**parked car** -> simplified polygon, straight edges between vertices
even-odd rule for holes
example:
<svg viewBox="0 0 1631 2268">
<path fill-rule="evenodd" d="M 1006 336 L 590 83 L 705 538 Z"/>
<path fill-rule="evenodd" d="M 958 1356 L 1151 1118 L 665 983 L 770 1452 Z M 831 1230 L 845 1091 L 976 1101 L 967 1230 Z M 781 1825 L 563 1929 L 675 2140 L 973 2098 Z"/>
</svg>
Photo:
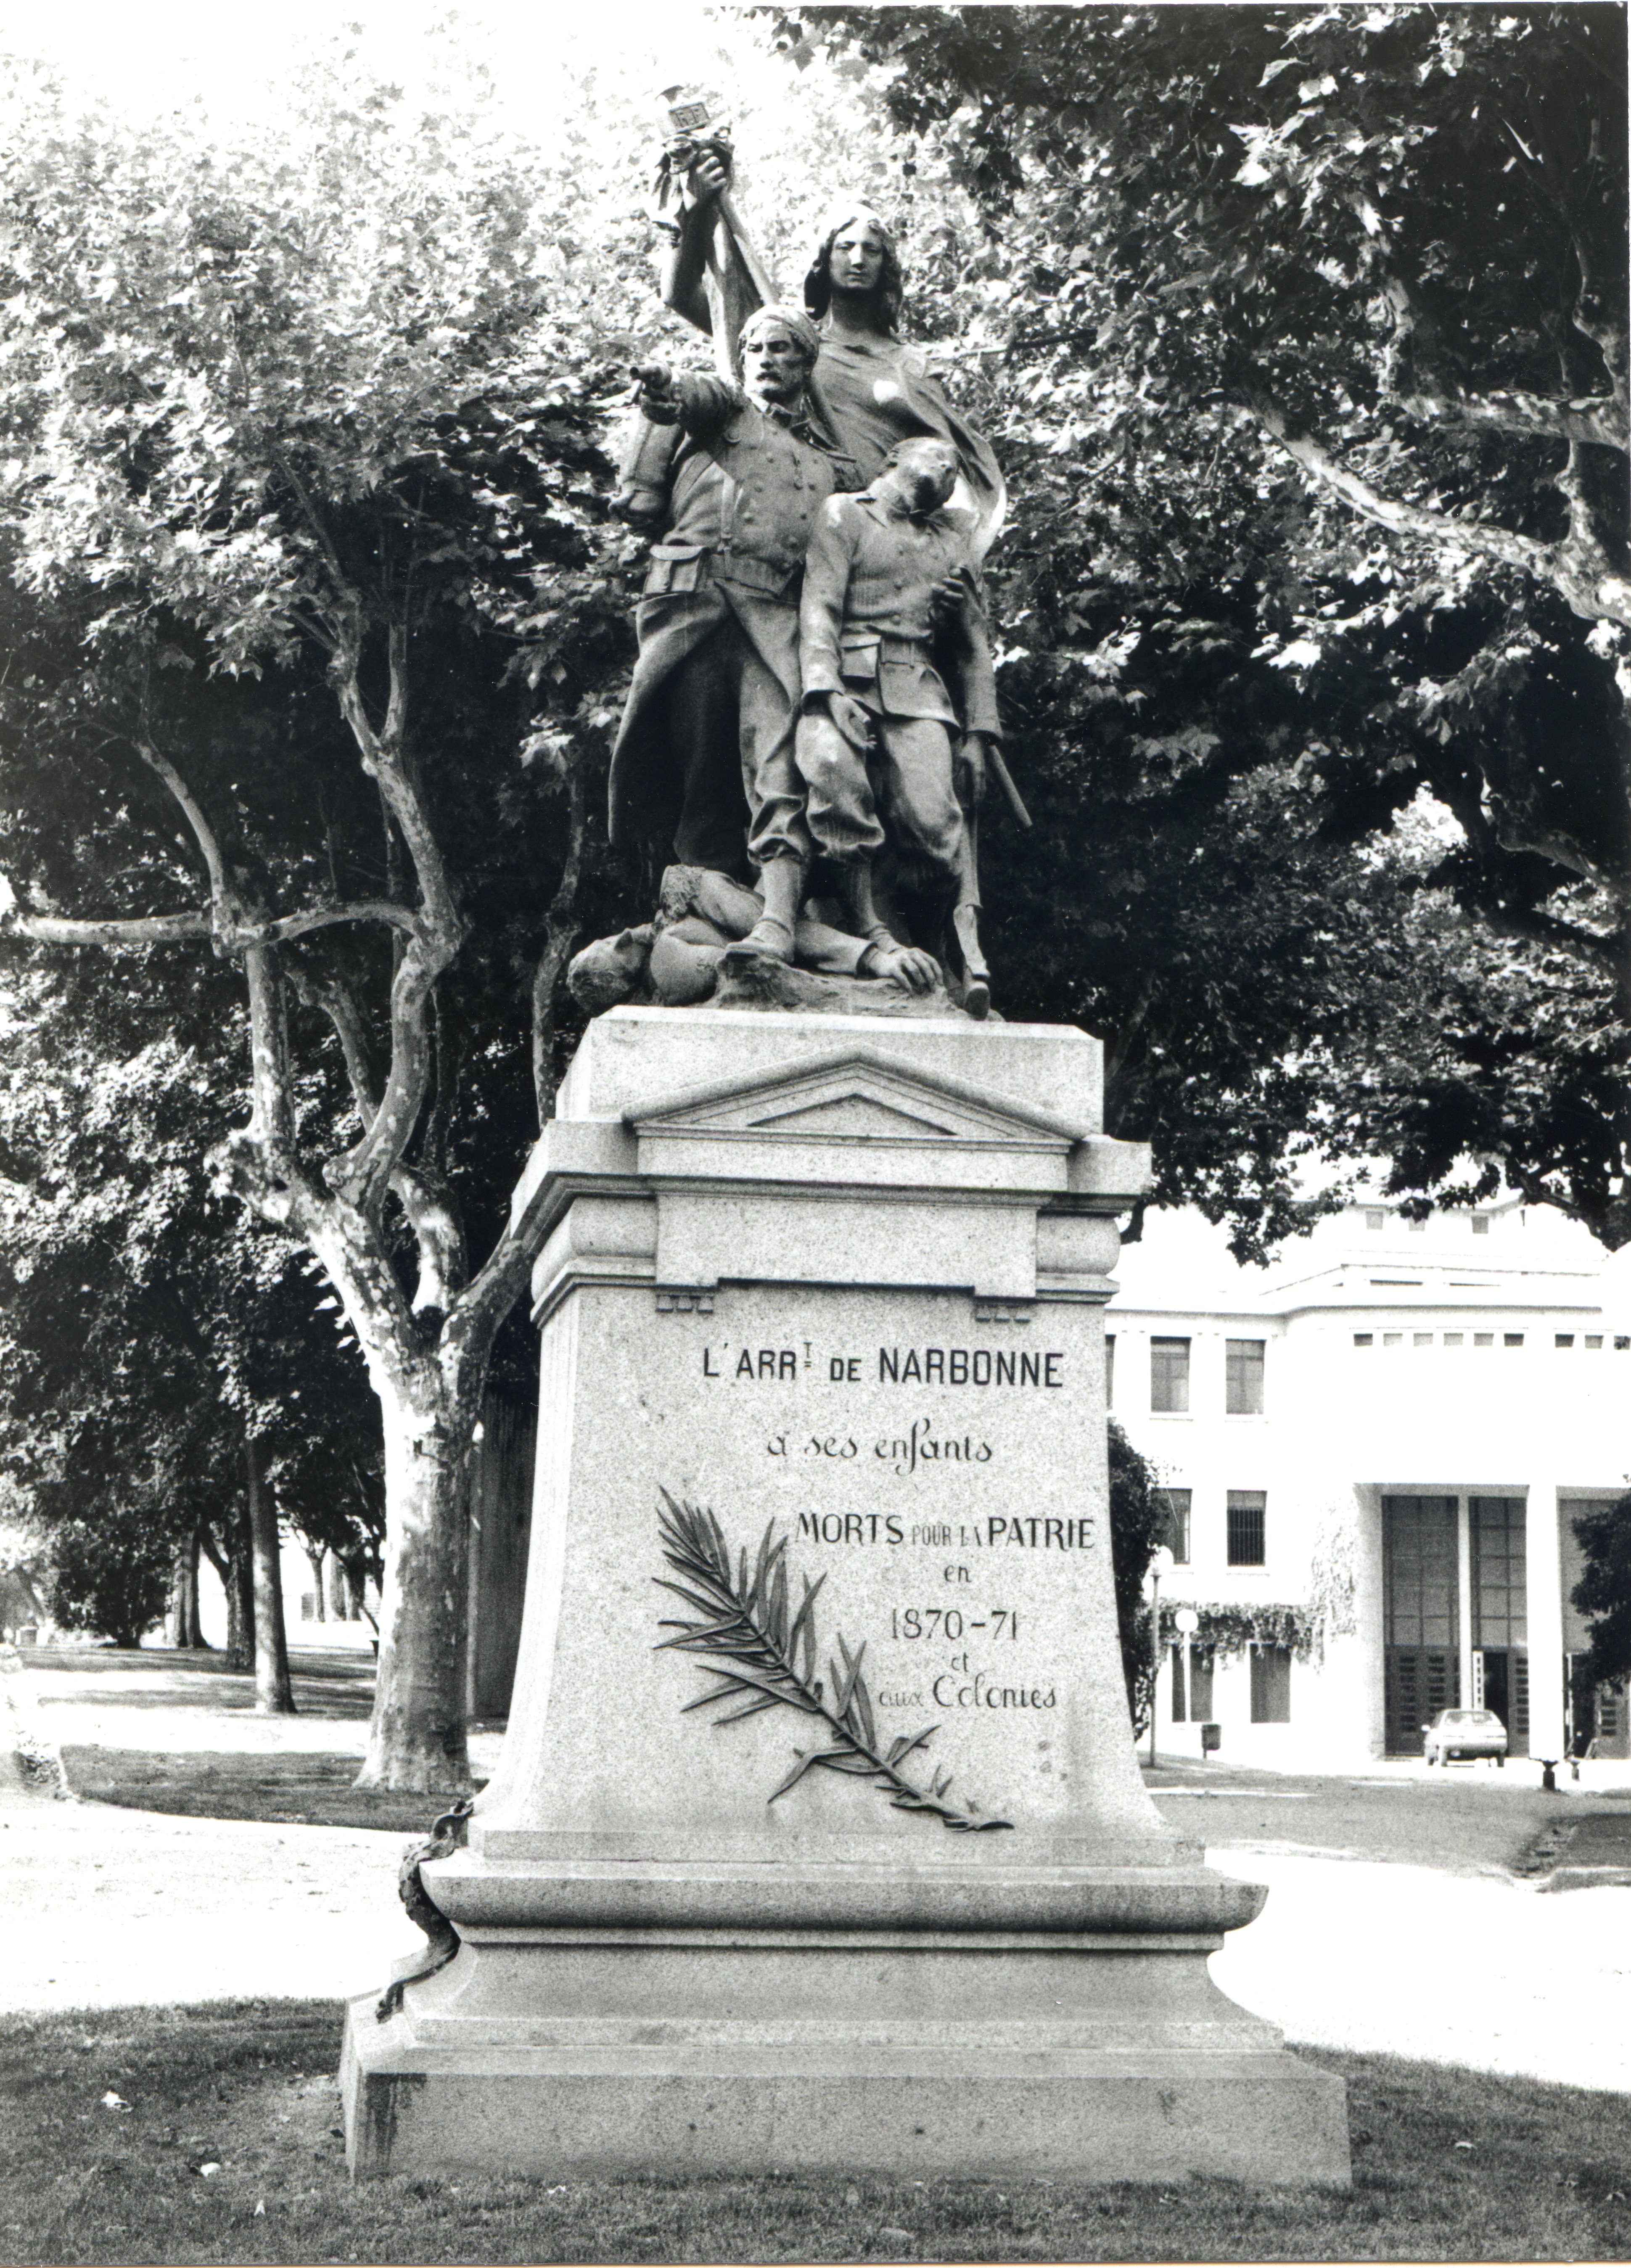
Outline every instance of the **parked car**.
<svg viewBox="0 0 1631 2268">
<path fill-rule="evenodd" d="M 1493 1757 L 1498 1766 L 1504 1766 L 1508 1746 L 1508 1731 L 1501 1718 L 1489 1709 L 1449 1708 L 1442 1711 L 1424 1730 L 1424 1756 L 1428 1764 L 1445 1764 L 1456 1757 Z"/>
</svg>

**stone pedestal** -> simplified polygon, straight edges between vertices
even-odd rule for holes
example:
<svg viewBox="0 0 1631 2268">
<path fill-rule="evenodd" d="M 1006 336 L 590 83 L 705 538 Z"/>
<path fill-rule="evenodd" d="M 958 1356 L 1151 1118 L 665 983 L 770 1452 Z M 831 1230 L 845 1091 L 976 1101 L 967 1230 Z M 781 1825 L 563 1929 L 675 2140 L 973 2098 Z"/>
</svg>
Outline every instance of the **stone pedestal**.
<svg viewBox="0 0 1631 2268">
<path fill-rule="evenodd" d="M 533 1285 L 543 1348 L 537 1481 L 521 1663 L 504 1756 L 460 1855 L 425 1867 L 424 1881 L 463 1940 L 456 1959 L 379 2022 L 373 1992 L 351 2007 L 343 2072 L 353 2171 L 483 2169 L 545 2176 L 761 2169 L 1169 2180 L 1206 2171 L 1268 2182 L 1347 2182 L 1344 2092 L 1211 1985 L 1206 1955 L 1259 1909 L 1264 1893 L 1212 1874 L 1154 1811 L 1133 1758 L 1117 1641 L 1106 1507 L 1102 1309 L 1118 1245 L 1114 1219 L 1145 1182 L 1147 1153 L 1101 1136 L 1098 1045 L 1071 1029 L 620 1008 L 592 1025 L 518 1197 L 543 1238 Z"/>
</svg>

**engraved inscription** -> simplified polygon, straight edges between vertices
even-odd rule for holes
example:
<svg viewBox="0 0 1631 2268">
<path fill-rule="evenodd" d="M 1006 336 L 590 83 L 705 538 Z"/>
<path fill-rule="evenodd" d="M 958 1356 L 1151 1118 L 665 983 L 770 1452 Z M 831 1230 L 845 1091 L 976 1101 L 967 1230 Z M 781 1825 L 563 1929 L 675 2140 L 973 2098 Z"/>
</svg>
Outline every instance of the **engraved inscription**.
<svg viewBox="0 0 1631 2268">
<path fill-rule="evenodd" d="M 951 1772 L 935 1771 L 926 1789 L 905 1775 L 908 1760 L 924 1750 L 938 1727 L 883 1741 L 862 1668 L 866 1640 L 852 1650 L 842 1634 L 837 1639 L 838 1659 L 828 1657 L 825 1679 L 816 1675 L 816 1601 L 826 1577 L 803 1578 L 803 1599 L 792 1612 L 786 1540 L 768 1523 L 751 1568 L 745 1548 L 734 1562 L 718 1521 L 708 1508 L 675 1500 L 664 1489 L 659 1519 L 664 1557 L 674 1574 L 653 1579 L 703 1619 L 664 1616 L 658 1625 L 674 1634 L 656 1641 L 658 1650 L 678 1649 L 701 1657 L 716 1686 L 686 1705 L 694 1710 L 721 1701 L 734 1705 L 716 1724 L 730 1724 L 782 1705 L 805 1717 L 816 1745 L 793 1750 L 797 1762 L 766 1800 L 777 1802 L 813 1770 L 823 1769 L 866 1781 L 887 1794 L 893 1808 L 937 1817 L 951 1830 L 967 1832 L 1010 1828 L 1011 1821 L 983 1814 L 978 1803 L 950 1801 Z"/>
</svg>

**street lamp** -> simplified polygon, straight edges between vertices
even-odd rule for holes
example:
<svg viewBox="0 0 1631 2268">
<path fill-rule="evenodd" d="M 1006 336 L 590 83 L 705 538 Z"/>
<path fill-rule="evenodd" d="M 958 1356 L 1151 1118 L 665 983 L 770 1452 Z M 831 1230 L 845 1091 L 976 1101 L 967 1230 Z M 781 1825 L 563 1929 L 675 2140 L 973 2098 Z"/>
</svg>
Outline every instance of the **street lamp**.
<svg viewBox="0 0 1631 2268">
<path fill-rule="evenodd" d="M 1162 1544 L 1152 1555 L 1148 1572 L 1150 1598 L 1152 1657 L 1152 1678 L 1150 1692 L 1149 1764 L 1153 1769 L 1156 1762 L 1156 1684 L 1158 1677 L 1161 1646 L 1160 1641 L 1159 1595 L 1161 1578 L 1176 1565 L 1174 1555 L 1170 1547 Z"/>
<path fill-rule="evenodd" d="M 1189 1644 L 1199 1628 L 1199 1617 L 1195 1607 L 1185 1604 L 1177 1609 L 1173 1617 L 1175 1628 L 1185 1649 L 1186 1656 L 1186 1669 L 1192 1670 L 1192 1665 L 1187 1659 Z"/>
</svg>

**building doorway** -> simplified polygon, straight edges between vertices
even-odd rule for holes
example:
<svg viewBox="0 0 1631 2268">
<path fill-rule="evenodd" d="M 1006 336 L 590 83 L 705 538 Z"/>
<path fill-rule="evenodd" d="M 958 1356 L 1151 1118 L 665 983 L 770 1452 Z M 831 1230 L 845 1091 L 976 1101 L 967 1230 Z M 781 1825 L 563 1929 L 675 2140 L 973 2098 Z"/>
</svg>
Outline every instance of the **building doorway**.
<svg viewBox="0 0 1631 2268">
<path fill-rule="evenodd" d="M 1474 1496 L 1468 1498 L 1472 1599 L 1472 1645 L 1482 1653 L 1483 1705 L 1499 1716 L 1509 1732 L 1509 1756 L 1529 1755 L 1529 1703 L 1526 1631 L 1526 1552 L 1524 1498 L 1517 1496 Z"/>
<path fill-rule="evenodd" d="M 1424 1726 L 1442 1709 L 1458 1703 L 1457 1538 L 1458 1498 L 1452 1495 L 1385 1495 L 1382 1498 L 1384 1610 L 1384 1709 L 1386 1752 L 1391 1755 L 1421 1755 Z"/>
</svg>

